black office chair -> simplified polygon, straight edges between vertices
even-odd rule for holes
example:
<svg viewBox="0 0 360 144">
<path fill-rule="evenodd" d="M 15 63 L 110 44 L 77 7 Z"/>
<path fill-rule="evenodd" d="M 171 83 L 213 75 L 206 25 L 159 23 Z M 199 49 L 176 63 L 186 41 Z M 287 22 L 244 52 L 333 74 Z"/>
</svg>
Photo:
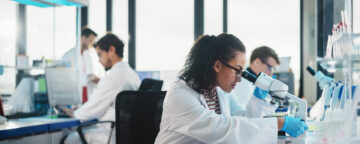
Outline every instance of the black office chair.
<svg viewBox="0 0 360 144">
<path fill-rule="evenodd" d="M 103 123 L 110 123 L 111 130 L 109 134 L 109 136 L 107 142 L 109 144 L 110 142 L 113 131 L 113 129 L 115 126 L 115 122 L 113 121 L 93 121 L 83 124 L 81 124 L 81 125 L 77 127 L 77 131 L 79 135 L 80 139 L 82 142 L 82 144 L 87 144 L 87 141 L 86 140 L 82 129 L 85 127 L 91 126 L 96 124 Z M 63 142 L 65 140 L 64 138 Z"/>
<path fill-rule="evenodd" d="M 150 91 L 160 91 L 162 88 L 163 82 L 162 80 L 158 80 L 150 79 L 146 78 L 148 79 L 144 79 L 141 83 L 138 91 L 143 91 L 141 92 Z M 110 123 L 111 125 L 111 131 L 108 139 L 108 143 L 110 142 L 111 136 L 113 129 L 115 126 L 115 122 L 113 121 L 95 121 L 97 122 L 86 123 L 88 124 L 83 124 L 79 126 L 78 125 L 77 131 L 81 140 L 83 144 L 87 144 L 87 142 L 84 135 L 83 130 L 84 127 L 86 127 L 100 123 Z M 117 97 L 119 96 L 121 92 L 120 92 Z"/>
<path fill-rule="evenodd" d="M 163 81 L 162 80 L 158 80 L 146 78 L 146 79 L 143 80 L 140 85 L 139 90 L 140 91 L 161 91 L 163 85 Z"/>
<path fill-rule="evenodd" d="M 155 139 L 159 131 L 162 112 L 162 108 L 163 100 L 165 96 L 166 92 L 164 91 L 124 91 L 119 94 L 116 99 L 116 144 L 151 144 L 155 142 Z"/>
</svg>

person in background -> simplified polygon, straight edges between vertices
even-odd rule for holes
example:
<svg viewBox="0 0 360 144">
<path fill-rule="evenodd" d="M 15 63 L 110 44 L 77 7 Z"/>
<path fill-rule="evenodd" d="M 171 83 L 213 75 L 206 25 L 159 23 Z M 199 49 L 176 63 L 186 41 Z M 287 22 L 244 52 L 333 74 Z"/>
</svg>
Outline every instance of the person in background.
<svg viewBox="0 0 360 144">
<path fill-rule="evenodd" d="M 90 99 L 77 109 L 73 111 L 69 109 L 65 109 L 66 114 L 77 119 L 86 120 L 97 119 L 101 121 L 115 121 L 115 99 L 118 93 L 125 90 L 137 90 L 140 84 L 140 80 L 136 72 L 125 62 L 123 62 L 123 58 L 124 44 L 118 37 L 113 34 L 107 34 L 99 40 L 96 44 L 96 50 L 99 57 L 100 62 L 103 66 L 103 67 L 109 71 L 104 77 L 99 80 L 98 87 L 94 92 L 91 99 Z M 108 139 L 110 131 L 110 126 L 105 124 L 99 124 L 84 131 L 86 140 L 90 143 L 99 144 L 106 143 Z M 77 133 L 73 133 L 69 135 L 65 141 L 65 143 L 81 143 L 81 142 Z M 111 142 L 115 144 L 115 137 L 113 134 L 111 137 Z"/>
<path fill-rule="evenodd" d="M 252 83 L 245 79 L 237 84 L 234 90 L 237 100 L 242 107 L 245 108 L 247 118 L 248 117 L 263 117 L 266 115 L 271 115 L 275 114 L 275 112 L 277 105 L 270 104 L 271 98 L 267 91 L 262 90 L 256 87 Z M 246 71 L 257 76 L 262 72 L 270 76 L 273 76 L 273 72 L 275 71 L 275 67 L 279 65 L 280 63 L 277 53 L 271 48 L 266 46 L 262 46 L 253 50 L 250 59 L 250 65 L 246 69 Z"/>
<path fill-rule="evenodd" d="M 221 34 L 217 36 L 204 35 L 198 38 L 191 49 L 186 61 L 184 67 L 179 76 L 179 80 L 173 83 L 166 95 L 163 104 L 163 108 L 160 129 L 155 142 L 156 144 L 177 143 L 236 143 L 240 144 L 255 143 L 277 143 L 278 130 L 283 130 L 292 136 L 296 137 L 303 133 L 307 128 L 306 124 L 299 119 L 291 117 L 263 118 L 247 118 L 241 116 L 241 109 L 239 105 L 232 95 L 225 95 L 219 94 L 220 90 L 228 93 L 232 91 L 237 83 L 241 81 L 241 76 L 246 60 L 245 47 L 238 38 L 230 34 Z"/>
<path fill-rule="evenodd" d="M 77 50 L 80 49 L 76 47 L 69 50 L 64 54 L 62 60 L 66 62 L 68 66 L 73 67 L 78 67 L 79 69 L 80 80 L 82 100 L 83 103 L 92 97 L 90 97 L 94 90 L 95 89 L 96 89 L 99 78 L 103 76 L 105 72 L 104 70 L 98 62 L 98 58 L 95 49 L 91 47 L 95 40 L 97 36 L 97 35 L 94 31 L 89 28 L 84 28 L 82 29 L 81 34 L 80 57 L 77 57 Z M 79 66 L 77 65 L 78 63 L 79 61 Z"/>
</svg>

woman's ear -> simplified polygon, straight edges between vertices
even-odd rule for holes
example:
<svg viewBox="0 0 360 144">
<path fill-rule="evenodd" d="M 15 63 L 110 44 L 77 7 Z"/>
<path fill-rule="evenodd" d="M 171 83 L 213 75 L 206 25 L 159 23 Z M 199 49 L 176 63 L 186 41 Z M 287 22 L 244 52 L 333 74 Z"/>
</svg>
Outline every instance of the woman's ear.
<svg viewBox="0 0 360 144">
<path fill-rule="evenodd" d="M 214 64 L 214 69 L 216 73 L 217 71 L 217 74 L 220 70 L 222 66 L 221 62 L 218 60 L 216 60 Z"/>
</svg>

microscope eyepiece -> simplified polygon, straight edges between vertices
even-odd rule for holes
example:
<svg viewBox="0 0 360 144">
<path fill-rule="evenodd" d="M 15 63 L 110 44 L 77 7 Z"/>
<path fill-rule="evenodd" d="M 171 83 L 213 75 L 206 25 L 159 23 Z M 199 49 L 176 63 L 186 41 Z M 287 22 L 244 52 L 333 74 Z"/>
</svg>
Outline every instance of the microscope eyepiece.
<svg viewBox="0 0 360 144">
<path fill-rule="evenodd" d="M 253 83 L 255 83 L 257 79 L 257 76 L 254 75 L 246 71 L 243 71 L 241 76 L 249 81 Z"/>
</svg>

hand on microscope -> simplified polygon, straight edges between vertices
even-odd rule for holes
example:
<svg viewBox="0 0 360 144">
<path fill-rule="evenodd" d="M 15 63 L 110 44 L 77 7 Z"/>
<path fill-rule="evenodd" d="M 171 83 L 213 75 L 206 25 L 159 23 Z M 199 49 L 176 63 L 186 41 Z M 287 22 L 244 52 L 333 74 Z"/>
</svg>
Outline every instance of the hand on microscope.
<svg viewBox="0 0 360 144">
<path fill-rule="evenodd" d="M 257 87 L 256 87 L 253 94 L 254 94 L 254 96 L 260 99 L 265 99 L 269 92 L 268 90 L 263 90 Z M 275 79 L 276 77 L 276 75 L 274 75 L 271 77 Z"/>
<path fill-rule="evenodd" d="M 304 121 L 303 121 L 299 118 L 286 116 L 284 119 L 284 123 L 281 129 L 281 130 L 286 132 L 287 133 L 291 136 L 293 137 L 297 137 L 302 134 L 307 130 L 308 130 L 308 127 Z"/>
<path fill-rule="evenodd" d="M 254 96 L 260 99 L 265 99 L 268 94 L 268 91 L 263 90 L 257 87 L 256 87 L 253 94 L 254 94 Z"/>
</svg>

